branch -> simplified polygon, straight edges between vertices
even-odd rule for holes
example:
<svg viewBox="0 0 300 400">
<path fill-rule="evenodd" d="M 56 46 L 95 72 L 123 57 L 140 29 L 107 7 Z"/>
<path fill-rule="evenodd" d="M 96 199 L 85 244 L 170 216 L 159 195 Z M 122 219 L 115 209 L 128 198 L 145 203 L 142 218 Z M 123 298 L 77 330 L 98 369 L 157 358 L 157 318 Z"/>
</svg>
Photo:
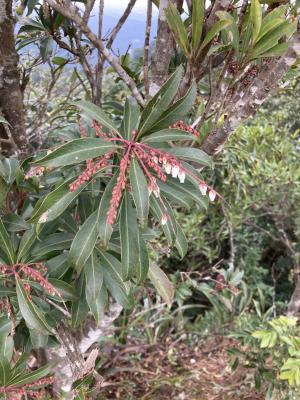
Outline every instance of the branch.
<svg viewBox="0 0 300 400">
<path fill-rule="evenodd" d="M 114 69 L 120 77 L 126 84 L 140 105 L 144 107 L 145 102 L 134 81 L 127 73 L 123 68 L 116 57 L 106 48 L 102 40 L 97 38 L 97 37 L 84 22 L 81 16 L 79 15 L 78 10 L 75 6 L 69 3 L 65 6 L 57 3 L 55 0 L 46 0 L 47 3 L 54 9 L 65 17 L 69 19 L 74 22 L 77 27 L 103 55 L 105 58 Z"/>
<path fill-rule="evenodd" d="M 239 90 L 232 98 L 225 108 L 224 113 L 227 118 L 222 126 L 212 131 L 205 139 L 201 147 L 204 151 L 210 155 L 216 154 L 222 151 L 227 141 L 237 128 L 246 120 L 255 113 L 257 108 L 263 103 L 274 89 L 278 86 L 278 82 L 283 78 L 291 66 L 296 62 L 300 55 L 300 34 L 295 34 L 290 47 L 286 54 L 279 59 L 275 58 L 270 62 L 266 62 L 257 76 L 250 85 L 247 90 Z"/>
<path fill-rule="evenodd" d="M 151 31 L 152 11 L 152 0 L 148 0 L 147 5 L 147 10 L 146 27 L 145 31 L 144 50 L 144 63 L 143 67 L 144 75 L 144 83 L 146 95 L 146 98 L 150 97 L 149 96 L 149 53 L 150 35 Z"/>
<path fill-rule="evenodd" d="M 123 14 L 119 20 L 116 25 L 113 29 L 107 42 L 106 46 L 109 50 L 111 48 L 114 41 L 118 33 L 119 32 L 126 21 L 132 10 L 137 0 L 130 0 Z"/>
</svg>

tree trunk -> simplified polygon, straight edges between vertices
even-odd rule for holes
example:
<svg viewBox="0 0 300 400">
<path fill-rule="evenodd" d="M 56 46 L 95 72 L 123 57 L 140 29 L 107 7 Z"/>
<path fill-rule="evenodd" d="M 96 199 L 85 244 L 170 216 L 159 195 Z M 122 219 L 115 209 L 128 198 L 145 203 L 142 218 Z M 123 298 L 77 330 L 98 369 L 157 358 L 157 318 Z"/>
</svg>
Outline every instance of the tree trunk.
<svg viewBox="0 0 300 400">
<path fill-rule="evenodd" d="M 9 154 L 16 150 L 20 151 L 24 151 L 26 147 L 25 120 L 25 116 L 23 104 L 23 95 L 21 90 L 19 73 L 18 68 L 18 64 L 19 58 L 15 48 L 14 25 L 14 20 L 12 14 L 12 0 L 0 0 L 0 111 L 9 124 L 6 128 L 1 123 L 0 128 L 0 140 L 1 150 Z"/>
</svg>

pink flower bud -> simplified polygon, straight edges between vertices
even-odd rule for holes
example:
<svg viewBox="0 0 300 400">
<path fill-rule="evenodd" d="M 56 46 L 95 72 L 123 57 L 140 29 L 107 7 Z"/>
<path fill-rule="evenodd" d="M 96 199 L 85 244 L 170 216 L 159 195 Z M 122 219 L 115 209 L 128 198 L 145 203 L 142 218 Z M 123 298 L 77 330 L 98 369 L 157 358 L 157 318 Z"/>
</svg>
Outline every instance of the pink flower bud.
<svg viewBox="0 0 300 400">
<path fill-rule="evenodd" d="M 165 170 L 167 174 L 170 174 L 172 170 L 172 167 L 170 163 L 167 163 L 165 166 Z"/>
<path fill-rule="evenodd" d="M 162 217 L 161 221 L 161 225 L 165 225 L 167 223 L 168 219 L 168 215 L 166 214 L 165 213 Z"/>
<path fill-rule="evenodd" d="M 172 176 L 173 178 L 177 178 L 179 171 L 179 167 L 176 165 L 172 167 Z"/>
<path fill-rule="evenodd" d="M 205 182 L 201 182 L 199 185 L 199 189 L 200 189 L 202 195 L 205 196 L 207 192 L 208 187 L 207 186 Z"/>
<path fill-rule="evenodd" d="M 178 178 L 180 182 L 180 183 L 184 183 L 186 176 L 185 172 L 182 170 L 181 171 L 180 170 L 178 174 Z"/>
<path fill-rule="evenodd" d="M 209 197 L 210 201 L 214 202 L 213 201 L 215 200 L 216 196 L 216 193 L 212 188 L 209 192 Z"/>
</svg>

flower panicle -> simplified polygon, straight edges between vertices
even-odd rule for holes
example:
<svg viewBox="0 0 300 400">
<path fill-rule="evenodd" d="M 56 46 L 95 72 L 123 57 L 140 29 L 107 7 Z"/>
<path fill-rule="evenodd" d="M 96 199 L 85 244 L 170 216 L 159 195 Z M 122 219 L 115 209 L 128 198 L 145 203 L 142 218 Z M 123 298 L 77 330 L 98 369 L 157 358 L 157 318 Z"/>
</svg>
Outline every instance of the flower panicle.
<svg viewBox="0 0 300 400">
<path fill-rule="evenodd" d="M 197 137 L 199 137 L 199 132 L 194 128 L 190 125 L 186 124 L 184 121 L 180 120 L 175 123 L 169 126 L 169 128 L 174 129 L 179 129 L 187 132 L 192 134 Z"/>
</svg>

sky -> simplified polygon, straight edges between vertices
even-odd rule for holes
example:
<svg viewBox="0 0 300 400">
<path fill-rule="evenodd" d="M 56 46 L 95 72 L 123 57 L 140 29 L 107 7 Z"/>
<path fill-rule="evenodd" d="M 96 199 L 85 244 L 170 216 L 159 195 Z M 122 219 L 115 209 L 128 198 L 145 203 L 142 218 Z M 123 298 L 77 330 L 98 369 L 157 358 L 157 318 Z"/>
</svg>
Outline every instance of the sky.
<svg viewBox="0 0 300 400">
<path fill-rule="evenodd" d="M 119 16 L 125 9 L 129 1 L 125 0 L 106 0 L 105 2 L 104 0 L 105 8 L 108 12 L 116 12 Z M 137 0 L 137 1 L 133 9 L 133 14 L 145 15 L 146 13 L 147 4 L 147 0 Z M 153 13 L 155 14 L 157 13 L 157 9 L 153 4 Z"/>
</svg>

